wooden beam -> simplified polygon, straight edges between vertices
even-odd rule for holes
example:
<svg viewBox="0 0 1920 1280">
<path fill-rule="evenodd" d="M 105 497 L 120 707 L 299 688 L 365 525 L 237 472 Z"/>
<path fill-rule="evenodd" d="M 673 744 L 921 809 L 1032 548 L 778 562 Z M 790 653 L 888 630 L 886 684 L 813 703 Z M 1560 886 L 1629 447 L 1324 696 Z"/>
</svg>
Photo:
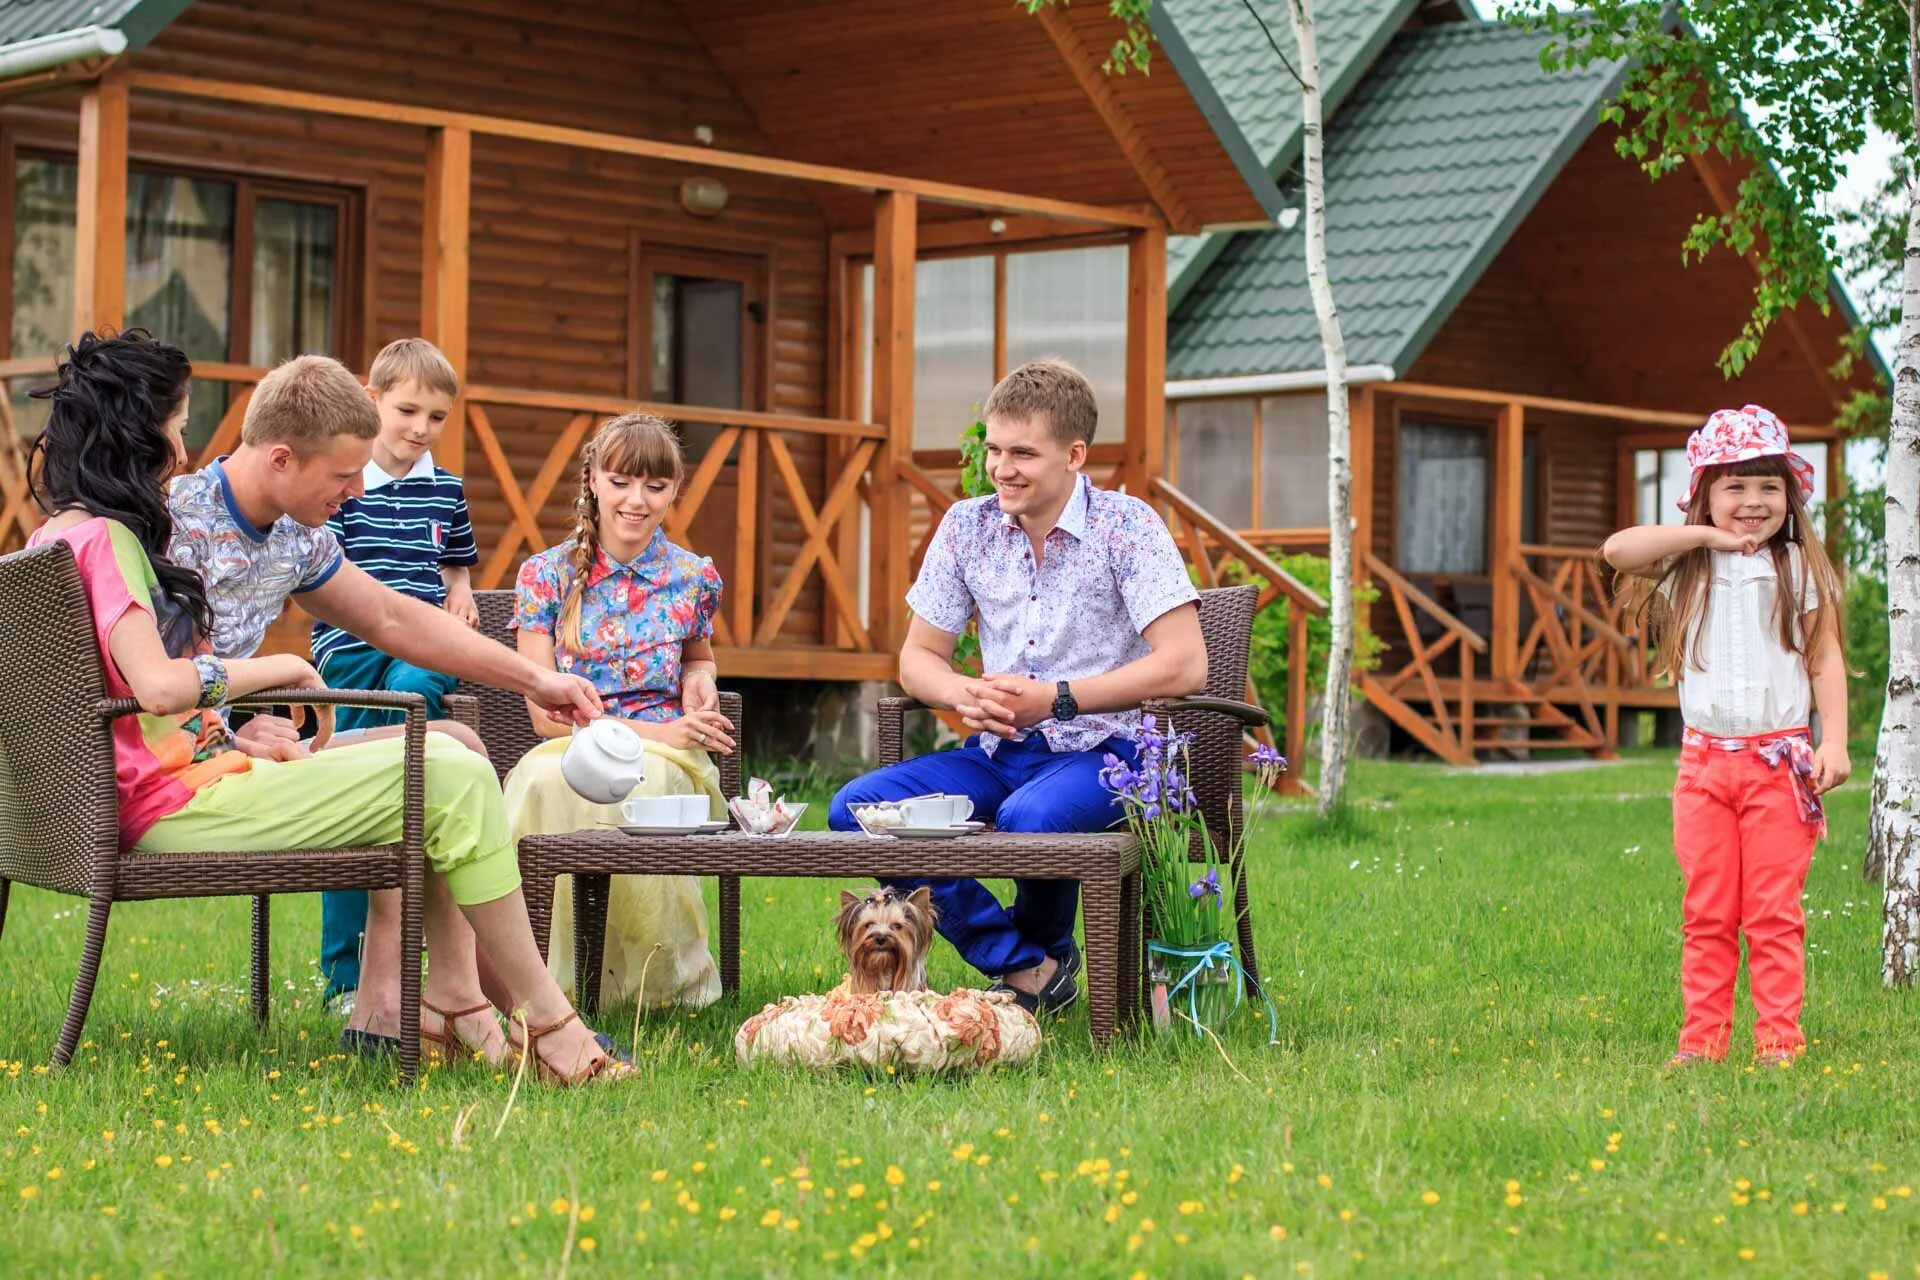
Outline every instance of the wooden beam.
<svg viewBox="0 0 1920 1280">
<path fill-rule="evenodd" d="M 1105 74 L 1099 57 L 1088 50 L 1065 10 L 1044 5 L 1033 12 L 1063 58 L 1086 97 L 1091 102 L 1142 185 L 1175 231 L 1198 231 L 1200 224 L 1179 196 L 1177 186 L 1153 152 L 1148 139 L 1119 98 L 1115 79 Z"/>
<path fill-rule="evenodd" d="M 631 400 L 619 397 L 474 384 L 465 388 L 465 399 L 488 404 L 573 411 L 608 416 L 632 412 L 652 414 L 679 423 L 703 423 L 722 427 L 735 426 L 795 433 L 883 440 L 887 432 L 869 423 L 829 418 L 817 418 L 732 408 L 705 408 L 693 405 Z M 196 363 L 196 375 L 203 368 Z"/>
<path fill-rule="evenodd" d="M 1495 679 L 1518 679 L 1519 636 L 1518 631 L 1520 585 L 1512 567 L 1520 545 L 1523 489 L 1524 410 L 1517 402 L 1503 406 L 1493 431 L 1490 472 L 1493 484 L 1488 571 L 1492 587 L 1491 622 L 1491 673 Z"/>
<path fill-rule="evenodd" d="M 922 261 L 943 256 L 964 256 L 1001 248 L 1017 251 L 1041 251 L 1073 246 L 1124 243 L 1125 228 L 1094 228 L 1083 222 L 1029 215 L 971 215 L 921 223 L 918 233 L 919 255 Z M 839 229 L 830 234 L 831 253 L 858 258 L 872 256 L 874 235 L 869 227 Z"/>
<path fill-rule="evenodd" d="M 1163 225 L 1157 211 L 1093 205 L 852 169 L 479 114 L 268 87 L 263 85 L 153 72 L 137 72 L 128 77 L 135 87 L 157 92 L 439 129 L 461 128 L 478 135 L 497 136 L 680 163 L 708 171 L 726 170 L 882 193 L 893 192 L 947 205 L 1065 219 L 1109 227 L 1149 228 Z"/>
<path fill-rule="evenodd" d="M 1620 421 L 1660 426 L 1698 428 L 1713 408 L 1695 413 L 1646 409 L 1616 405 L 1488 390 L 1396 381 L 1391 383 L 1373 384 L 1381 394 L 1391 395 L 1397 402 L 1421 400 L 1441 405 L 1466 404 L 1499 407 L 1516 402 L 1526 409 L 1614 419 Z"/>
<path fill-rule="evenodd" d="M 913 457 L 914 322 L 917 197 L 910 192 L 890 191 L 876 200 L 871 372 L 873 417 L 888 430 L 872 471 L 873 516 L 871 534 L 873 562 L 869 628 L 880 647 L 897 651 L 905 637 L 910 498 L 898 473 L 898 463 Z"/>
<path fill-rule="evenodd" d="M 125 297 L 129 97 L 127 79 L 111 73 L 85 88 L 80 103 L 73 320 L 74 333 L 120 325 L 124 321 Z"/>
<path fill-rule="evenodd" d="M 1153 481 L 1165 478 L 1165 387 L 1167 314 L 1166 233 L 1162 228 L 1146 228 L 1133 234 L 1128 245 L 1128 295 L 1125 374 L 1126 382 L 1124 474 L 1128 492 L 1151 501 Z"/>
<path fill-rule="evenodd" d="M 1375 399 L 1372 385 L 1349 387 L 1350 435 L 1349 449 L 1352 489 L 1350 495 L 1350 513 L 1353 523 L 1352 545 L 1355 563 L 1354 576 L 1356 580 L 1365 580 L 1365 559 L 1371 551 L 1374 499 Z"/>
<path fill-rule="evenodd" d="M 421 334 L 441 349 L 464 384 L 467 372 L 470 269 L 469 240 L 472 134 L 462 127 L 433 129 L 428 138 L 422 235 Z M 464 419 L 457 406 L 450 420 L 456 428 L 443 436 L 439 449 L 441 464 L 458 473 L 464 468 Z"/>
</svg>

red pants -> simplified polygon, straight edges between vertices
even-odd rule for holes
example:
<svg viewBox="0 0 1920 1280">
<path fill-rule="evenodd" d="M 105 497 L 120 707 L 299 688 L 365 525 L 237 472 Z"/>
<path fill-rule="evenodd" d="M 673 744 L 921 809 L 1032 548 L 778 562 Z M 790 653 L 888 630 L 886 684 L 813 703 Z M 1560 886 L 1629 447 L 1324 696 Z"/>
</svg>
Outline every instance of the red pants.
<svg viewBox="0 0 1920 1280">
<path fill-rule="evenodd" d="M 1757 1050 L 1805 1048 L 1799 1018 L 1803 1000 L 1805 917 L 1801 901 L 1818 827 L 1803 819 L 1787 766 L 1771 767 L 1756 749 L 1731 751 L 1690 743 L 1683 748 L 1673 800 L 1676 856 L 1685 881 L 1681 982 L 1685 1015 L 1678 1048 L 1722 1058 L 1728 1050 L 1739 961 L 1739 934 L 1746 935 Z"/>
</svg>

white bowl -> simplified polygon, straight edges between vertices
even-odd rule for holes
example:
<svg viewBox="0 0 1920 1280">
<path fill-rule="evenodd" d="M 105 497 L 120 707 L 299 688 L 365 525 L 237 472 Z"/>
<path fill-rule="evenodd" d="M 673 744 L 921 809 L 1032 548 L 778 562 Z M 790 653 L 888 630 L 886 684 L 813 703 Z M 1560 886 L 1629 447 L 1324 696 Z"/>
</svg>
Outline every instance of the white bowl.
<svg viewBox="0 0 1920 1280">
<path fill-rule="evenodd" d="M 613 719 L 603 717 L 575 730 L 562 758 L 561 769 L 564 779 L 583 798 L 594 804 L 613 804 L 624 800 L 644 778 L 644 747 L 638 735 Z"/>
<path fill-rule="evenodd" d="M 741 801 L 737 797 L 728 800 L 728 808 L 734 819 L 737 828 L 742 834 L 762 838 L 784 838 L 797 828 L 798 822 L 808 807 L 806 802 L 788 805 L 789 820 L 786 826 L 777 830 L 761 832 L 752 829 Z"/>
</svg>

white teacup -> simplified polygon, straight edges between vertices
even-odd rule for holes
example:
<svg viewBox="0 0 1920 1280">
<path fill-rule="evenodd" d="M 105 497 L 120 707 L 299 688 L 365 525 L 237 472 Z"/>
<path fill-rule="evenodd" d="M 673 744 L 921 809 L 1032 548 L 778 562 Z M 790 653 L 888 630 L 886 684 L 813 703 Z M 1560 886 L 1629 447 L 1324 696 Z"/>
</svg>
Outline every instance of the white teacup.
<svg viewBox="0 0 1920 1280">
<path fill-rule="evenodd" d="M 639 826 L 664 827 L 691 827 L 707 821 L 709 816 L 709 799 L 703 794 L 631 797 L 622 804 L 621 811 L 629 823 Z"/>
<path fill-rule="evenodd" d="M 644 778 L 644 746 L 637 735 L 613 719 L 601 718 L 575 730 L 562 758 L 561 771 L 566 782 L 585 799 L 595 804 L 612 804 L 624 799 Z"/>
<path fill-rule="evenodd" d="M 924 828 L 950 827 L 969 820 L 973 810 L 972 800 L 964 795 L 941 795 L 908 799 L 899 804 L 906 826 Z"/>
</svg>

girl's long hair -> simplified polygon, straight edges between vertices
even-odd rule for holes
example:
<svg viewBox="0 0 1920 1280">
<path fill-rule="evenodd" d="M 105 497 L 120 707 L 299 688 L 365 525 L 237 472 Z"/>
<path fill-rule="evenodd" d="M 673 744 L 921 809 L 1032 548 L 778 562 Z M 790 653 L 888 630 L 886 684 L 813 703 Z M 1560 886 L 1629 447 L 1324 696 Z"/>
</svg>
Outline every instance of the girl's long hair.
<svg viewBox="0 0 1920 1280">
<path fill-rule="evenodd" d="M 1841 665 L 1846 666 L 1845 631 L 1838 575 L 1820 538 L 1807 536 L 1810 527 L 1798 479 L 1784 458 L 1775 456 L 1746 460 L 1703 469 L 1686 512 L 1686 524 L 1711 524 L 1711 491 L 1715 480 L 1726 476 L 1779 478 L 1785 485 L 1788 516 L 1759 553 L 1771 556 L 1779 585 L 1776 595 L 1775 622 L 1781 646 L 1809 661 L 1814 638 L 1804 631 L 1800 606 L 1809 577 L 1817 594 L 1818 626 L 1833 628 Z M 1629 581 L 1629 598 L 1642 621 L 1657 637 L 1654 675 L 1665 675 L 1678 682 L 1688 670 L 1703 670 L 1699 635 L 1713 587 L 1713 555 L 1707 548 L 1696 548 L 1670 559 L 1656 579 L 1634 578 Z M 1797 565 L 1791 548 L 1800 547 Z"/>
<path fill-rule="evenodd" d="M 584 585 L 599 545 L 599 513 L 591 482 L 595 468 L 630 477 L 671 480 L 677 491 L 684 479 L 684 458 L 677 438 L 668 422 L 651 414 L 631 413 L 608 420 L 595 433 L 583 450 L 575 509 L 576 526 L 569 540 L 568 581 L 558 626 L 559 637 L 576 652 L 586 647 L 581 620 Z"/>
<path fill-rule="evenodd" d="M 66 349 L 57 367 L 57 383 L 32 395 L 52 402 L 46 427 L 30 446 L 27 460 L 29 493 L 47 516 L 73 509 L 120 522 L 137 536 L 151 563 L 163 595 L 193 624 L 192 642 L 211 634 L 212 618 L 203 583 L 195 570 L 176 565 L 167 557 L 173 526 L 167 502 L 167 483 L 176 466 L 176 452 L 164 426 L 186 397 L 193 366 L 183 351 L 137 328 L 114 334 L 84 333 Z"/>
</svg>

